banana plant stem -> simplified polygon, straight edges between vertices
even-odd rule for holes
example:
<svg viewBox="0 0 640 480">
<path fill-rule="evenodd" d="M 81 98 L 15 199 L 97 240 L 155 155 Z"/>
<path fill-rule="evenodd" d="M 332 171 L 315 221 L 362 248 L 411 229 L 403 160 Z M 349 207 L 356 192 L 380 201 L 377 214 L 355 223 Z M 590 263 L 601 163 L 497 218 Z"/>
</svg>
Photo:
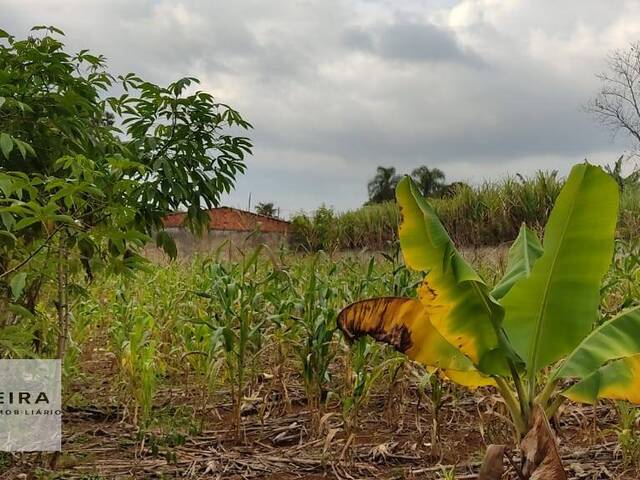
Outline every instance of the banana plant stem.
<svg viewBox="0 0 640 480">
<path fill-rule="evenodd" d="M 528 425 L 530 413 L 530 398 L 526 396 L 525 390 L 523 387 L 522 382 L 518 373 L 517 369 L 513 363 L 514 362 L 509 362 L 509 365 L 516 390 L 520 407 L 521 414 L 523 418 L 524 423 Z"/>
<path fill-rule="evenodd" d="M 554 378 L 550 378 L 547 382 L 544 388 L 535 400 L 537 404 L 544 408 L 547 408 L 547 405 L 560 379 Z"/>
<path fill-rule="evenodd" d="M 557 411 L 558 409 L 566 399 L 563 395 L 558 395 L 550 405 L 546 408 L 545 409 L 545 413 L 548 418 L 552 417 Z"/>
<path fill-rule="evenodd" d="M 505 402 L 506 405 L 510 413 L 515 427 L 516 438 L 518 442 L 525 430 L 525 421 L 515 396 L 508 384 L 502 377 L 495 377 L 496 385 Z"/>
</svg>

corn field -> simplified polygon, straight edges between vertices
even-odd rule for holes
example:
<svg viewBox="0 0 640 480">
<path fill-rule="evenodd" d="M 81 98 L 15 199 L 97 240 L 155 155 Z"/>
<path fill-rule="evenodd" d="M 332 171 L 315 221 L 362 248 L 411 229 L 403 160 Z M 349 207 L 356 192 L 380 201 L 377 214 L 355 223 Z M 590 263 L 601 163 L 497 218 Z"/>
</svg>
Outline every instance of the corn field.
<svg viewBox="0 0 640 480">
<path fill-rule="evenodd" d="M 190 467 L 201 473 L 215 465 L 216 471 L 228 471 L 229 478 L 258 477 L 266 470 L 276 475 L 305 472 L 311 475 L 334 469 L 341 475 L 383 476 L 396 479 L 395 472 L 427 478 L 464 478 L 486 443 L 509 441 L 505 409 L 486 387 L 469 394 L 389 348 L 364 337 L 350 344 L 337 329 L 336 316 L 342 307 L 359 298 L 382 295 L 413 296 L 421 278 L 403 266 L 399 249 L 367 258 L 361 255 L 294 254 L 261 247 L 226 259 L 221 253 L 162 265 L 151 265 L 133 277 L 102 276 L 78 291 L 73 304 L 72 342 L 64 363 L 65 403 L 70 412 L 64 428 L 69 432 L 62 461 L 68 478 L 105 478 L 147 475 L 165 478 Z M 616 257 L 603 288 L 602 316 L 614 314 L 640 298 L 640 244 L 618 240 Z M 596 421 L 620 429 L 620 471 L 634 471 L 638 457 L 637 438 L 629 428 L 629 411 L 618 420 L 617 410 L 606 409 L 607 414 Z M 495 283 L 505 269 L 506 250 L 486 248 L 464 252 L 489 283 Z M 593 427 L 594 419 L 578 417 L 568 430 L 576 438 Z M 97 444 L 84 432 L 88 424 L 104 430 L 106 437 Z M 33 328 L 49 328 L 44 315 Z M 245 458 L 241 451 L 249 446 L 257 453 Z M 426 462 L 443 468 L 417 468 Z M 476 450 L 459 450 L 462 441 Z"/>
</svg>

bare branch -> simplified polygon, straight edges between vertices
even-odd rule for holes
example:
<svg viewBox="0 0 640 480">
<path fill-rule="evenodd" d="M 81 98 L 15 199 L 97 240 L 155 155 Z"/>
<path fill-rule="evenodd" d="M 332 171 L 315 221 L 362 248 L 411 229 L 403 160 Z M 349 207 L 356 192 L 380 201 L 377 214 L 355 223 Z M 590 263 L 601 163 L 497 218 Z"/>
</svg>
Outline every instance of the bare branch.
<svg viewBox="0 0 640 480">
<path fill-rule="evenodd" d="M 601 123 L 609 128 L 615 133 L 621 130 L 634 139 L 636 149 L 640 149 L 640 43 L 632 43 L 626 50 L 617 50 L 611 53 L 608 58 L 608 71 L 596 76 L 601 80 L 601 89 L 594 99 L 587 105 L 587 110 L 595 116 Z"/>
</svg>

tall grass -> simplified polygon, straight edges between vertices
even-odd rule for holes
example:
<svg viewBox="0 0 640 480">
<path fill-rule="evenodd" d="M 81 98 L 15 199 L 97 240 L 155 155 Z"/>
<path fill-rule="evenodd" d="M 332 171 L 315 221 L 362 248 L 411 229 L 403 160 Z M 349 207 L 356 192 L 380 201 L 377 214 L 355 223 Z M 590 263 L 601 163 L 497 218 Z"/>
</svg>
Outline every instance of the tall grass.
<svg viewBox="0 0 640 480">
<path fill-rule="evenodd" d="M 524 222 L 532 228 L 541 232 L 563 183 L 555 172 L 539 172 L 531 177 L 516 176 L 493 182 L 487 182 L 475 187 L 459 185 L 450 197 L 429 199 L 437 213 L 455 242 L 459 245 L 476 247 L 498 245 L 512 241 L 517 235 L 520 225 Z M 323 206 L 312 215 L 298 214 L 292 219 L 291 242 L 294 247 L 308 251 L 323 250 L 386 250 L 396 239 L 400 214 L 394 202 L 364 206 L 360 209 L 337 214 L 331 209 Z M 620 238 L 633 238 L 640 230 L 640 186 L 632 185 L 625 188 L 622 195 L 619 231 Z"/>
<path fill-rule="evenodd" d="M 620 237 L 627 240 L 631 240 L 638 237 L 640 230 L 640 184 L 628 186 L 624 189 L 621 197 L 620 216 L 618 227 Z"/>
</svg>

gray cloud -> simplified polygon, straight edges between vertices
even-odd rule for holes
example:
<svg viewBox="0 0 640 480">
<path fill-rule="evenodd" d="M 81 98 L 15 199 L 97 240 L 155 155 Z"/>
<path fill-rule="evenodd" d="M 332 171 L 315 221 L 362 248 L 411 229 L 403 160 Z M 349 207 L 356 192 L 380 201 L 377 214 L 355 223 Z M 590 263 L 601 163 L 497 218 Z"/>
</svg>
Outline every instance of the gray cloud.
<svg viewBox="0 0 640 480">
<path fill-rule="evenodd" d="M 444 169 L 449 179 L 479 180 L 517 172 L 529 173 L 539 168 L 558 168 L 565 173 L 570 165 L 587 157 L 596 161 L 612 161 L 625 146 L 624 141 L 616 142 L 580 109 L 598 87 L 594 73 L 601 71 L 606 52 L 640 38 L 640 4 L 630 0 L 614 0 L 610 3 L 568 0 L 560 6 L 551 0 L 519 2 L 472 0 L 425 2 L 418 0 L 303 0 L 289 1 L 239 0 L 235 2 L 186 0 L 112 0 L 108 3 L 98 0 L 4 0 L 2 28 L 18 36 L 26 35 L 31 25 L 44 23 L 58 26 L 67 32 L 66 42 L 71 50 L 86 48 L 105 54 L 114 73 L 137 72 L 155 82 L 165 83 L 190 74 L 202 79 L 202 87 L 239 110 L 254 126 L 255 152 L 246 175 L 239 180 L 237 189 L 225 200 L 230 204 L 245 207 L 250 193 L 254 201 L 274 201 L 286 213 L 327 203 L 342 209 L 359 206 L 366 198 L 366 183 L 378 165 L 393 165 L 403 173 L 423 163 Z"/>
<path fill-rule="evenodd" d="M 346 46 L 378 55 L 386 59 L 413 62 L 424 62 L 453 61 L 473 63 L 481 63 L 479 58 L 459 45 L 454 32 L 445 30 L 431 23 L 400 22 L 371 28 L 367 30 L 363 28 L 348 28 L 343 35 L 343 41 Z"/>
</svg>

